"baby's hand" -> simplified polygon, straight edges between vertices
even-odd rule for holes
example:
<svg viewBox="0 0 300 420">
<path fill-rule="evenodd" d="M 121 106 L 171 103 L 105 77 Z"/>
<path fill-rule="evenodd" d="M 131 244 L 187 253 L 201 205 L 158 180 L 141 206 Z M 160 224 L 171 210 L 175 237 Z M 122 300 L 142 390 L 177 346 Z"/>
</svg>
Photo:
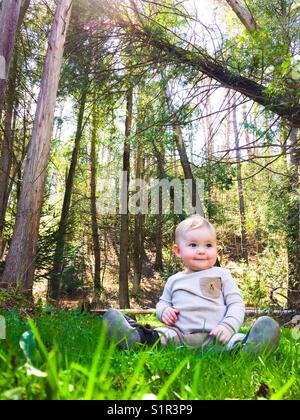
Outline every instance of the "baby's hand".
<svg viewBox="0 0 300 420">
<path fill-rule="evenodd" d="M 223 325 L 219 325 L 213 329 L 210 333 L 209 335 L 215 337 L 220 343 L 225 344 L 228 342 L 233 334 L 230 330 Z"/>
<path fill-rule="evenodd" d="M 178 315 L 180 312 L 178 309 L 170 307 L 167 307 L 163 312 L 162 317 L 162 321 L 166 324 L 170 326 L 174 325 L 176 323 Z"/>
</svg>

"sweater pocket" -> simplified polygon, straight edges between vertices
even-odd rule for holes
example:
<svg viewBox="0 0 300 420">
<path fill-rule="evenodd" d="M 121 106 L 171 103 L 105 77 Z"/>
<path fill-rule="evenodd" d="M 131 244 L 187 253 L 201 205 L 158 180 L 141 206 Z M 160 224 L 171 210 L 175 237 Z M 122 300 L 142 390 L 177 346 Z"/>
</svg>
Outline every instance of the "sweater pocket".
<svg viewBox="0 0 300 420">
<path fill-rule="evenodd" d="M 205 296 L 203 297 L 216 299 L 220 297 L 221 293 L 221 278 L 215 277 L 210 277 L 205 278 L 201 278 L 200 281 L 200 285 L 201 293 Z"/>
</svg>

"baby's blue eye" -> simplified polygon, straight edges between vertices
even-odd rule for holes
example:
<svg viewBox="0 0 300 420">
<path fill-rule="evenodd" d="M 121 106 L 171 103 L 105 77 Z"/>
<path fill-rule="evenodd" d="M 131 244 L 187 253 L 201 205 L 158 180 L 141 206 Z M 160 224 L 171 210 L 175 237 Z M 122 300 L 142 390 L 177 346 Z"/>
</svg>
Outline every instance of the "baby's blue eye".
<svg viewBox="0 0 300 420">
<path fill-rule="evenodd" d="M 213 247 L 212 246 L 212 244 L 207 244 L 206 246 L 209 248 Z"/>
<path fill-rule="evenodd" d="M 191 243 L 190 246 L 192 247 L 196 247 L 198 245 L 195 243 Z"/>
</svg>

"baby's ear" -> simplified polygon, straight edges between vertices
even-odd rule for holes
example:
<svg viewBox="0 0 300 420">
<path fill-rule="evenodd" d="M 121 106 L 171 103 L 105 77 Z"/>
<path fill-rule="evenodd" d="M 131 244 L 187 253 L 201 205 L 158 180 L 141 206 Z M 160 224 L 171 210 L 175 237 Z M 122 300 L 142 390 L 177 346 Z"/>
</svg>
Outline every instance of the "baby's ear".
<svg viewBox="0 0 300 420">
<path fill-rule="evenodd" d="M 176 244 L 175 243 L 172 247 L 173 253 L 178 257 L 180 257 L 180 250 L 178 245 Z"/>
</svg>

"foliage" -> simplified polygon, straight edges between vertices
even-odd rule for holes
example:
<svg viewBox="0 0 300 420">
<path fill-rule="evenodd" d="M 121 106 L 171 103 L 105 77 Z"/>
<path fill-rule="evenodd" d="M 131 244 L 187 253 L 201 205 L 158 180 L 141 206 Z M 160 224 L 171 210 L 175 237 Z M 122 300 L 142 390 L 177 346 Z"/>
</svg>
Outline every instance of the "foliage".
<svg viewBox="0 0 300 420">
<path fill-rule="evenodd" d="M 173 347 L 161 348 L 142 348 L 136 351 L 120 351 L 107 341 L 105 329 L 101 325 L 101 320 L 86 314 L 73 313 L 53 312 L 50 316 L 41 313 L 32 320 L 25 321 L 19 318 L 16 313 L 5 313 L 8 325 L 8 339 L 0 343 L 0 363 L 1 367 L 0 390 L 0 400 L 34 400 L 74 400 L 85 399 L 99 400 L 140 399 L 149 394 L 154 395 L 158 399 L 176 400 L 257 399 L 263 398 L 258 391 L 263 382 L 269 390 L 267 398 L 276 399 L 299 399 L 299 342 L 292 339 L 290 331 L 284 331 L 279 349 L 273 354 L 254 358 L 246 354 L 215 353 L 213 349 L 205 352 Z"/>
</svg>

